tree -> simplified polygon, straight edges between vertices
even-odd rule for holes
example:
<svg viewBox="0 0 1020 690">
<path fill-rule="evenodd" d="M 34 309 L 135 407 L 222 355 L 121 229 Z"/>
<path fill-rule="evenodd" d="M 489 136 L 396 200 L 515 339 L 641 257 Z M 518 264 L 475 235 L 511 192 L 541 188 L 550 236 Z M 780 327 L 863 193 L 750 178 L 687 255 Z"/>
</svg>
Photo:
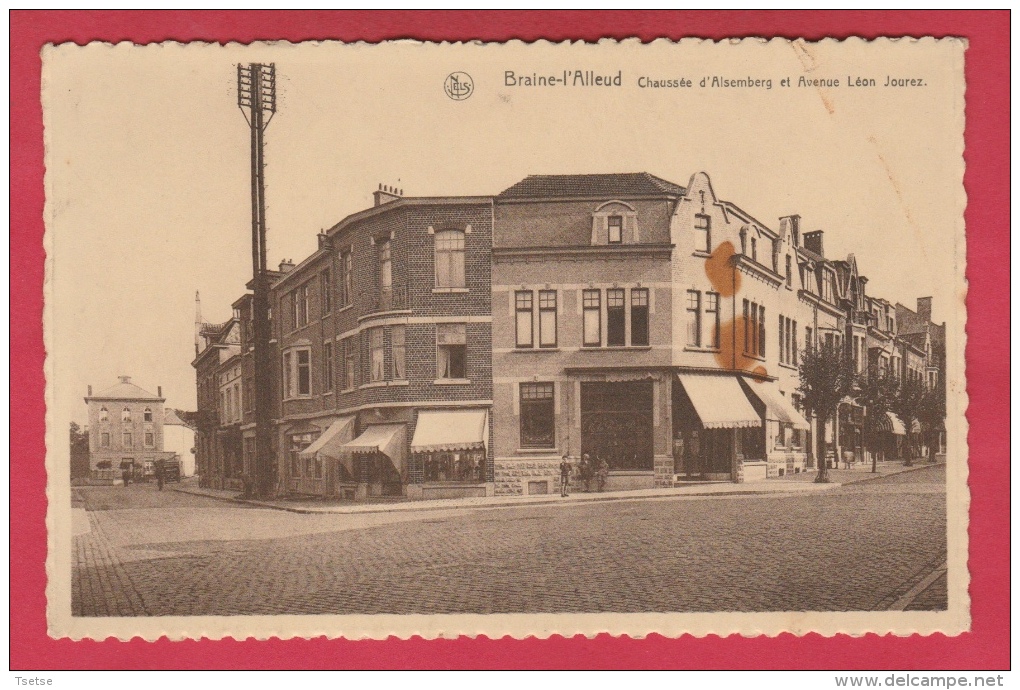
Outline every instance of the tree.
<svg viewBox="0 0 1020 690">
<path fill-rule="evenodd" d="M 946 414 L 946 402 L 945 389 L 939 384 L 924 392 L 918 411 L 918 417 L 927 440 L 927 445 L 929 449 L 937 448 L 939 435 L 943 427 Z M 933 460 L 933 453 L 928 459 Z"/>
<path fill-rule="evenodd" d="M 86 477 L 89 473 L 89 465 L 90 451 L 88 434 L 77 423 L 72 421 L 69 430 L 70 454 L 71 461 L 70 466 L 72 479 Z"/>
<path fill-rule="evenodd" d="M 805 407 L 818 420 L 818 433 L 815 433 L 819 471 L 815 481 L 820 483 L 829 482 L 825 448 L 825 426 L 828 420 L 836 417 L 839 403 L 854 392 L 855 378 L 853 360 L 839 347 L 829 342 L 820 346 L 812 347 L 803 352 L 799 366 L 800 380 L 798 391 L 801 395 Z"/>
<path fill-rule="evenodd" d="M 896 397 L 898 388 L 894 377 L 885 370 L 878 367 L 871 366 L 866 376 L 860 377 L 857 383 L 857 392 L 856 399 L 857 403 L 865 408 L 864 430 L 866 441 L 873 444 L 878 435 L 888 423 L 887 415 Z M 872 451 L 872 472 L 877 472 L 877 453 Z"/>
<path fill-rule="evenodd" d="M 905 426 L 906 438 L 906 449 L 905 466 L 913 466 L 913 422 L 918 421 L 926 391 L 922 381 L 915 377 L 908 377 L 899 388 L 892 406 L 893 411 L 899 416 Z"/>
</svg>

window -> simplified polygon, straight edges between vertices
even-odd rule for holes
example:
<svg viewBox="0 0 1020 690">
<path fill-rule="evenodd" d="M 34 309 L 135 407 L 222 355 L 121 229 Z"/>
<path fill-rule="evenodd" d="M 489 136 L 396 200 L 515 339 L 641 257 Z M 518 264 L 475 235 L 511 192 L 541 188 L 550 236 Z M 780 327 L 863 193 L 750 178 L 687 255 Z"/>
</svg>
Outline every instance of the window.
<svg viewBox="0 0 1020 690">
<path fill-rule="evenodd" d="M 607 346 L 626 346 L 625 289 L 610 289 L 606 291 L 607 301 Z"/>
<path fill-rule="evenodd" d="M 253 409 L 253 400 L 255 395 L 254 384 L 254 379 L 251 375 L 245 378 L 243 385 L 243 391 L 244 407 L 245 411 L 251 412 Z"/>
<path fill-rule="evenodd" d="M 810 327 L 805 327 L 805 348 L 813 348 L 813 329 Z"/>
<path fill-rule="evenodd" d="M 129 449 L 133 448 L 133 436 L 131 432 L 123 432 L 122 439 L 122 447 L 125 449 Z"/>
<path fill-rule="evenodd" d="M 143 418 L 144 422 L 153 422 L 153 416 L 151 408 L 146 407 L 143 412 Z"/>
<path fill-rule="evenodd" d="M 342 252 L 340 256 L 342 277 L 340 287 L 340 302 L 341 306 L 347 306 L 353 303 L 353 272 L 352 251 L 349 249 Z"/>
<path fill-rule="evenodd" d="M 100 409 L 99 416 L 99 422 L 108 422 L 109 418 L 109 414 L 108 410 L 105 406 Z"/>
<path fill-rule="evenodd" d="M 392 248 L 391 242 L 388 238 L 379 243 L 378 254 L 379 285 L 380 293 L 380 308 L 389 308 L 392 304 L 392 258 L 391 254 Z"/>
<path fill-rule="evenodd" d="M 786 320 L 784 316 L 780 315 L 779 318 L 779 360 L 782 364 L 786 362 L 785 340 L 786 330 Z"/>
<path fill-rule="evenodd" d="M 233 385 L 234 399 L 234 413 L 236 421 L 241 419 L 241 408 L 242 404 L 241 397 L 241 386 L 239 381 Z"/>
<path fill-rule="evenodd" d="M 328 267 L 320 275 L 321 303 L 321 310 L 322 314 L 327 314 L 331 312 L 332 308 L 332 289 L 331 272 Z"/>
<path fill-rule="evenodd" d="M 391 326 L 391 348 L 392 370 L 392 378 L 398 380 L 406 379 L 406 327 L 402 325 Z"/>
<path fill-rule="evenodd" d="M 121 416 L 122 422 L 131 422 L 131 413 L 129 408 L 125 407 L 122 411 L 122 415 Z"/>
<path fill-rule="evenodd" d="M 344 366 L 343 381 L 342 385 L 345 390 L 356 388 L 356 351 L 354 338 L 348 338 L 343 341 L 344 359 L 345 357 Z"/>
<path fill-rule="evenodd" d="M 765 307 L 758 305 L 758 340 L 757 344 L 758 348 L 758 355 L 764 358 L 766 355 L 766 338 L 765 315 Z"/>
<path fill-rule="evenodd" d="M 710 221 L 710 217 L 703 214 L 697 214 L 695 217 L 695 223 L 694 227 L 695 231 L 695 251 L 707 253 L 711 252 Z"/>
<path fill-rule="evenodd" d="M 690 347 L 701 347 L 701 292 L 694 290 L 687 290 L 687 345 Z"/>
<path fill-rule="evenodd" d="M 792 357 L 791 363 L 796 366 L 798 363 L 798 341 L 797 339 L 798 325 L 796 320 L 791 321 L 790 334 Z"/>
<path fill-rule="evenodd" d="M 466 379 L 466 326 L 462 324 L 437 324 L 437 375 L 439 379 Z"/>
<path fill-rule="evenodd" d="M 649 293 L 647 288 L 636 288 L 631 290 L 631 345 L 636 346 L 649 346 Z"/>
<path fill-rule="evenodd" d="M 622 243 L 622 238 L 623 220 L 622 216 L 608 216 L 608 242 L 611 244 L 615 244 Z"/>
<path fill-rule="evenodd" d="M 110 448 L 110 432 L 102 432 L 100 436 L 100 446 L 103 448 Z"/>
<path fill-rule="evenodd" d="M 553 290 L 544 290 L 539 292 L 539 346 L 545 348 L 554 348 L 558 346 L 557 313 L 557 292 Z"/>
<path fill-rule="evenodd" d="M 522 448 L 553 448 L 555 444 L 554 383 L 520 383 L 520 436 Z"/>
<path fill-rule="evenodd" d="M 382 381 L 385 377 L 384 356 L 385 352 L 384 343 L 384 330 L 380 327 L 369 329 L 369 345 L 371 369 L 370 370 L 370 381 L 374 382 L 378 381 Z"/>
<path fill-rule="evenodd" d="M 788 288 L 792 287 L 792 258 L 789 254 L 786 257 L 785 275 L 786 279 L 786 285 Z"/>
<path fill-rule="evenodd" d="M 757 242 L 756 238 L 751 238 L 751 257 L 753 261 L 757 262 Z"/>
<path fill-rule="evenodd" d="M 515 297 L 516 339 L 516 346 L 520 348 L 529 348 L 533 347 L 533 295 L 531 291 L 516 291 Z"/>
<path fill-rule="evenodd" d="M 436 232 L 435 237 L 435 258 L 436 288 L 465 288 L 465 232 L 453 229 Z"/>
<path fill-rule="evenodd" d="M 744 352 L 750 356 L 765 357 L 765 308 L 755 303 L 744 299 L 743 303 L 744 323 Z"/>
<path fill-rule="evenodd" d="M 154 432 L 150 431 L 146 431 L 144 434 L 144 444 L 146 448 L 151 448 L 155 446 L 154 439 Z"/>
<path fill-rule="evenodd" d="M 480 483 L 485 481 L 484 474 L 484 463 L 485 455 L 484 451 L 459 451 L 457 452 L 434 452 L 421 454 L 423 458 L 424 479 L 428 482 L 463 482 Z"/>
<path fill-rule="evenodd" d="M 720 321 L 719 294 L 714 292 L 707 292 L 705 295 L 705 339 L 705 346 L 709 348 L 718 349 L 720 346 Z"/>
<path fill-rule="evenodd" d="M 332 391 L 334 386 L 334 373 L 333 350 L 333 343 L 328 341 L 323 344 L 323 391 Z"/>
<path fill-rule="evenodd" d="M 582 296 L 583 310 L 583 345 L 588 347 L 601 345 L 601 291 L 596 289 L 583 290 Z"/>
<path fill-rule="evenodd" d="M 283 370 L 284 388 L 287 398 L 311 395 L 311 389 L 310 352 L 309 348 L 304 348 L 285 353 Z"/>
</svg>

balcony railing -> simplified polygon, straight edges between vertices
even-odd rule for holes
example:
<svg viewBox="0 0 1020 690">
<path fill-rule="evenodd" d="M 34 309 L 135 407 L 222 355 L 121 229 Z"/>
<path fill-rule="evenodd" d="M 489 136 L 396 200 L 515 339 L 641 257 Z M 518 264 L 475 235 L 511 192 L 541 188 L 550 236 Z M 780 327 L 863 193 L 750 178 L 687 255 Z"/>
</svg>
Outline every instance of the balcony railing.
<svg viewBox="0 0 1020 690">
<path fill-rule="evenodd" d="M 380 311 L 403 310 L 408 309 L 410 304 L 408 287 L 404 286 L 393 286 L 388 289 L 381 289 L 378 295 L 375 307 L 372 311 Z"/>
</svg>

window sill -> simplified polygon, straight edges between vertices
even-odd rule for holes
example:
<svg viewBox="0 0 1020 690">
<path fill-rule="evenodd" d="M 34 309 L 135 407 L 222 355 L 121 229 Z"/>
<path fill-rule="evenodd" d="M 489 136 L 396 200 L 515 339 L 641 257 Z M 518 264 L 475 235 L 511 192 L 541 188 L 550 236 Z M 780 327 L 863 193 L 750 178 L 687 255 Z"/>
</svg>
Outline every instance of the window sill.
<svg viewBox="0 0 1020 690">
<path fill-rule="evenodd" d="M 343 394 L 348 394 L 356 392 L 357 388 L 351 387 L 353 388 L 349 388 L 341 389 L 340 393 Z"/>
<path fill-rule="evenodd" d="M 699 250 L 695 250 L 692 255 L 696 257 L 705 258 L 711 258 L 711 252 L 707 251 Z"/>
<path fill-rule="evenodd" d="M 447 288 L 437 287 L 432 289 L 432 294 L 464 294 L 469 293 L 469 289 L 465 287 L 451 287 Z"/>
<path fill-rule="evenodd" d="M 762 362 L 765 362 L 765 357 L 751 354 L 746 352 L 741 354 L 746 358 Z"/>
<path fill-rule="evenodd" d="M 711 348 L 701 347 L 687 346 L 683 348 L 685 352 L 692 352 L 711 353 L 715 354 L 721 352 L 720 348 Z"/>
<path fill-rule="evenodd" d="M 411 315 L 412 311 L 411 309 L 387 309 L 385 310 L 375 310 L 358 317 L 358 321 L 361 322 L 374 319 L 380 319 L 393 316 Z"/>
<path fill-rule="evenodd" d="M 303 394 L 297 396 L 287 397 L 283 399 L 283 402 L 287 402 L 299 400 L 310 400 L 313 396 L 310 394 Z"/>
<path fill-rule="evenodd" d="M 405 379 L 399 380 L 383 380 L 360 385 L 358 389 L 383 388 L 397 386 L 405 386 L 409 385 L 409 381 Z"/>
<path fill-rule="evenodd" d="M 334 395 L 334 391 L 332 389 L 321 394 L 322 396 L 323 397 L 330 396 Z"/>
<path fill-rule="evenodd" d="M 559 455 L 559 450 L 555 447 L 549 447 L 547 448 L 518 448 L 515 452 L 516 455 Z"/>
<path fill-rule="evenodd" d="M 541 347 L 537 348 L 533 347 L 515 347 L 511 352 L 518 353 L 544 353 L 557 352 L 561 351 L 559 347 Z"/>
<path fill-rule="evenodd" d="M 464 385 L 472 383 L 470 379 L 454 379 L 437 379 L 433 381 L 433 384 L 438 385 Z"/>
<path fill-rule="evenodd" d="M 352 304 L 346 304 L 348 305 L 338 307 L 334 313 L 338 315 L 344 312 L 348 311 L 352 309 L 354 305 Z"/>
<path fill-rule="evenodd" d="M 788 369 L 792 371 L 798 371 L 798 368 L 799 369 L 797 365 L 781 362 L 780 361 L 779 366 L 782 368 Z"/>
</svg>

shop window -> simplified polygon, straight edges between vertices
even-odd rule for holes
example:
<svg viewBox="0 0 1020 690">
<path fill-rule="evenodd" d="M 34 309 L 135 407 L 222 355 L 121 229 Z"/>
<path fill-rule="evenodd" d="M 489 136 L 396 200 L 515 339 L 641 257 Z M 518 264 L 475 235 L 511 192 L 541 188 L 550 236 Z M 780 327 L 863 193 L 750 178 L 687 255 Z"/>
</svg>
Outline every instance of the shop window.
<svg viewBox="0 0 1020 690">
<path fill-rule="evenodd" d="M 465 288 L 465 233 L 460 230 L 451 229 L 435 232 L 435 258 L 436 288 Z"/>
<path fill-rule="evenodd" d="M 711 253 L 711 242 L 710 217 L 703 214 L 697 214 L 695 217 L 694 233 L 695 239 L 695 251 L 705 253 Z"/>
<path fill-rule="evenodd" d="M 523 348 L 529 348 L 533 347 L 533 294 L 531 291 L 516 291 L 515 298 L 516 347 Z"/>
<path fill-rule="evenodd" d="M 290 440 L 289 454 L 290 458 L 290 473 L 292 478 L 296 478 L 300 477 L 304 474 L 311 477 L 311 467 L 309 464 L 309 471 L 303 473 L 300 453 L 312 443 L 314 439 L 314 435 L 310 432 L 299 434 L 295 434 L 291 435 Z"/>
<path fill-rule="evenodd" d="M 393 379 L 398 380 L 402 380 L 406 378 L 406 327 L 401 325 L 391 327 L 391 354 Z"/>
<path fill-rule="evenodd" d="M 583 308 L 583 345 L 587 347 L 597 347 L 601 345 L 601 291 L 596 289 L 583 290 L 582 296 Z"/>
<path fill-rule="evenodd" d="M 146 407 L 143 412 L 143 418 L 144 422 L 148 422 L 151 423 L 153 420 L 153 414 L 151 408 Z"/>
<path fill-rule="evenodd" d="M 437 324 L 437 378 L 442 379 L 467 379 L 466 362 L 466 326 L 462 324 Z"/>
<path fill-rule="evenodd" d="M 617 244 L 622 243 L 623 225 L 623 220 L 622 216 L 608 216 L 608 243 L 613 244 Z"/>
<path fill-rule="evenodd" d="M 438 452 L 422 454 L 425 481 L 432 482 L 458 482 L 481 483 L 485 481 L 484 470 L 485 451 L 462 451 L 460 452 Z"/>
<path fill-rule="evenodd" d="M 647 288 L 636 288 L 631 290 L 631 344 L 635 346 L 649 346 L 649 293 Z"/>
<path fill-rule="evenodd" d="M 543 348 L 555 348 L 557 344 L 557 292 L 552 290 L 541 290 L 539 294 L 539 346 Z"/>
<path fill-rule="evenodd" d="M 385 361 L 384 330 L 380 326 L 369 330 L 370 378 L 372 382 L 382 381 L 385 377 L 385 369 L 384 365 Z"/>
<path fill-rule="evenodd" d="M 522 448 L 554 448 L 555 442 L 554 383 L 520 383 L 520 435 Z"/>
<path fill-rule="evenodd" d="M 626 346 L 625 311 L 625 289 L 608 289 L 606 293 L 607 301 L 607 346 Z"/>
</svg>

